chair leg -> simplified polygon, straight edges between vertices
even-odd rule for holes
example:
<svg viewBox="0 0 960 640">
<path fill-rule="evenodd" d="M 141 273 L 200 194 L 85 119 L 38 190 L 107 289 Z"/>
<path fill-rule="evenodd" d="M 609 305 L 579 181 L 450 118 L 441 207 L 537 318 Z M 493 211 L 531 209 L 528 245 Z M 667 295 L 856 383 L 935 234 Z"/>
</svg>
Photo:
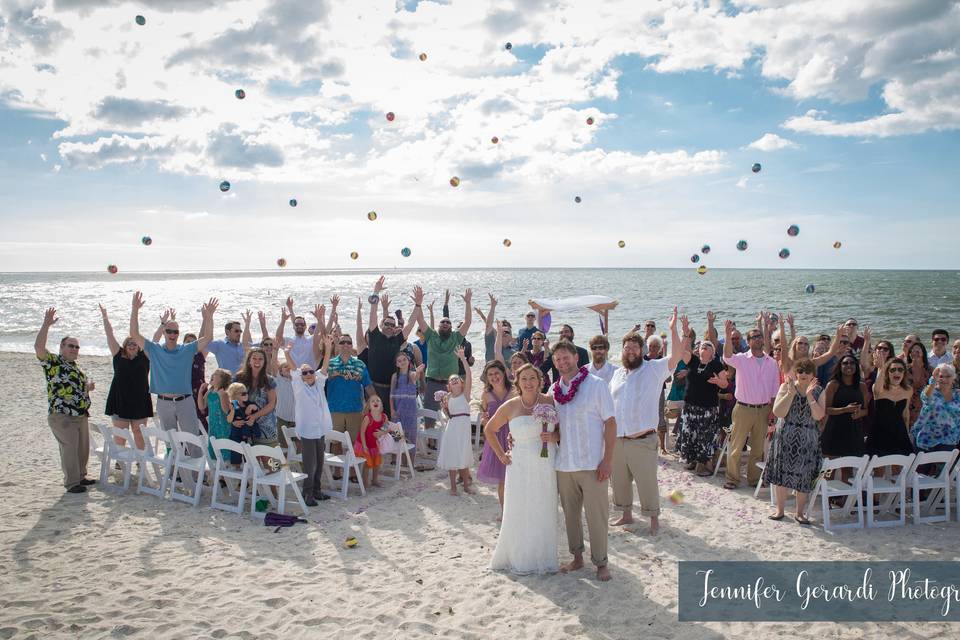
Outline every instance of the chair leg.
<svg viewBox="0 0 960 640">
<path fill-rule="evenodd" d="M 299 487 L 295 481 L 291 478 L 289 478 L 290 485 L 291 485 L 295 496 L 303 512 L 305 517 L 309 517 L 309 510 L 305 502 L 301 491 Z"/>
<path fill-rule="evenodd" d="M 361 471 L 363 465 L 355 462 L 353 466 L 357 476 L 358 484 L 362 496 L 366 496 L 366 492 Z"/>
</svg>

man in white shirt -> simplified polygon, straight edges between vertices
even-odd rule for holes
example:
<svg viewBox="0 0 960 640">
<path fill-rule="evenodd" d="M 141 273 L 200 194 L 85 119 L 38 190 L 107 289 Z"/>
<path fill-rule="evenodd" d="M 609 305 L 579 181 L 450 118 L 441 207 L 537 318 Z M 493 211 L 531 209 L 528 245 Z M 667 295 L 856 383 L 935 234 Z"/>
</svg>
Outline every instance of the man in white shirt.
<svg viewBox="0 0 960 640">
<path fill-rule="evenodd" d="M 608 361 L 608 355 L 610 346 L 608 338 L 604 335 L 597 335 L 590 339 L 589 345 L 591 356 L 591 361 L 587 368 L 590 374 L 603 379 L 605 383 L 609 384 L 617 367 Z"/>
<path fill-rule="evenodd" d="M 560 567 L 563 573 L 583 568 L 584 543 L 582 525 L 582 513 L 586 514 L 591 551 L 591 560 L 597 568 L 597 578 L 601 581 L 611 580 L 607 565 L 608 501 L 608 479 L 610 475 L 616 431 L 613 402 L 608 388 L 601 379 L 588 373 L 586 367 L 578 369 L 578 348 L 569 340 L 561 340 L 553 347 L 551 355 L 560 377 L 551 387 L 559 419 L 559 447 L 555 462 L 559 495 L 564 514 L 569 547 L 574 560 Z"/>
<path fill-rule="evenodd" d="M 283 340 L 282 344 L 292 346 L 292 354 L 295 361 L 301 364 L 317 365 L 318 361 L 317 355 L 314 351 L 314 343 L 313 336 L 307 333 L 307 323 L 305 317 L 295 314 L 293 297 L 288 297 L 286 303 L 287 312 L 292 319 L 295 334 L 293 338 L 283 339 L 282 330 L 284 324 L 281 323 L 278 333 Z M 324 332 L 319 322 L 315 332 Z"/>
<path fill-rule="evenodd" d="M 949 333 L 943 329 L 935 329 L 932 333 L 932 349 L 928 356 L 928 359 L 931 369 L 943 364 L 952 364 L 953 360 L 953 355 L 947 351 L 946 347 L 949 340 Z"/>
<path fill-rule="evenodd" d="M 658 532 L 659 494 L 657 479 L 658 451 L 656 434 L 659 422 L 659 401 L 664 383 L 679 362 L 682 349 L 674 349 L 671 357 L 643 360 L 643 337 L 634 331 L 623 338 L 621 361 L 623 366 L 614 373 L 610 388 L 614 404 L 617 431 L 614 449 L 612 479 L 615 506 L 623 511 L 621 518 L 610 524 L 618 526 L 632 523 L 633 484 L 635 480 L 641 504 L 642 515 L 650 518 L 650 534 L 654 535 Z M 670 320 L 671 337 L 674 345 L 682 344 L 676 328 L 677 311 L 675 307 Z"/>
</svg>

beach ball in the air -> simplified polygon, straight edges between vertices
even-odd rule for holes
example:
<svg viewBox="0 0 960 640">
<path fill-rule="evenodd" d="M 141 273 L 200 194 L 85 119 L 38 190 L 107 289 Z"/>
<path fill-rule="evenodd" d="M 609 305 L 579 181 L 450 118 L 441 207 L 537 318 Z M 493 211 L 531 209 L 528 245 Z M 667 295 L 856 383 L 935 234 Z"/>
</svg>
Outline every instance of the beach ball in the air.
<svg viewBox="0 0 960 640">
<path fill-rule="evenodd" d="M 711 248 L 709 244 L 704 244 L 701 249 L 701 253 L 705 254 L 709 254 L 711 250 Z"/>
<path fill-rule="evenodd" d="M 449 182 L 452 187 L 456 187 L 460 185 L 460 181 L 459 177 L 455 176 L 451 178 Z"/>
<path fill-rule="evenodd" d="M 789 258 L 790 254 L 790 250 L 786 248 L 784 248 L 779 251 L 779 254 L 778 254 L 781 259 L 785 259 Z"/>
<path fill-rule="evenodd" d="M 743 251 L 747 250 L 748 246 L 748 244 L 746 240 L 739 240 L 736 246 L 737 250 L 742 251 Z"/>
<path fill-rule="evenodd" d="M 367 217 L 369 221 L 374 221 L 377 219 L 378 215 L 375 211 L 372 211 L 368 212 Z"/>
<path fill-rule="evenodd" d="M 287 262 L 285 258 L 278 258 L 276 262 L 278 266 L 279 267 L 284 268 L 287 264 Z"/>
<path fill-rule="evenodd" d="M 146 246 L 150 246 L 152 243 L 152 238 L 149 236 L 143 236 L 141 239 L 142 244 Z"/>
<path fill-rule="evenodd" d="M 700 256 L 697 254 L 693 254 L 690 258 L 691 262 L 697 264 L 700 260 Z"/>
<path fill-rule="evenodd" d="M 420 53 L 419 56 L 419 60 L 422 61 L 426 61 L 427 59 L 427 54 L 425 53 Z"/>
<path fill-rule="evenodd" d="M 626 243 L 622 240 L 621 239 L 618 243 L 618 245 L 620 248 L 624 248 Z"/>
<path fill-rule="evenodd" d="M 837 241 L 833 243 L 833 248 L 838 249 L 840 249 L 842 245 L 842 243 L 838 241 Z"/>
<path fill-rule="evenodd" d="M 491 143 L 494 144 L 498 144 L 499 140 L 500 139 L 496 136 L 493 136 L 491 139 Z"/>
<path fill-rule="evenodd" d="M 220 191 L 222 192 L 228 192 L 231 186 L 229 182 L 227 181 L 222 181 L 219 186 Z"/>
<path fill-rule="evenodd" d="M 142 15 L 137 15 L 135 18 L 136 25 L 137 24 L 141 26 L 145 25 L 146 20 L 144 16 Z"/>
<path fill-rule="evenodd" d="M 395 114 L 392 112 L 387 112 L 386 115 L 386 120 L 392 122 L 395 118 Z"/>
<path fill-rule="evenodd" d="M 510 247 L 512 244 L 511 240 L 509 239 L 504 239 L 503 241 L 503 245 L 506 247 Z"/>
<path fill-rule="evenodd" d="M 289 202 L 289 206 L 294 207 L 295 207 L 298 205 L 298 201 L 295 199 L 290 199 Z"/>
<path fill-rule="evenodd" d="M 697 273 L 700 275 L 705 275 L 707 271 L 707 267 L 704 265 L 702 265 L 697 268 Z"/>
<path fill-rule="evenodd" d="M 788 235 L 792 237 L 796 237 L 799 233 L 799 227 L 796 225 L 790 225 L 787 231 Z"/>
<path fill-rule="evenodd" d="M 505 49 L 507 50 L 511 50 L 513 45 L 512 44 L 511 42 L 507 42 L 505 45 Z"/>
<path fill-rule="evenodd" d="M 588 117 L 586 120 L 586 124 L 591 125 L 595 124 L 594 123 L 594 118 L 592 117 Z"/>
<path fill-rule="evenodd" d="M 760 163 L 754 163 L 751 168 L 752 172 L 754 173 L 758 173 L 760 172 L 762 168 Z"/>
<path fill-rule="evenodd" d="M 118 268 L 116 265 L 110 264 L 112 265 L 108 265 L 107 270 L 110 274 L 115 274 L 118 272 Z"/>
<path fill-rule="evenodd" d="M 575 203 L 581 203 L 582 199 L 580 196 L 576 196 L 575 199 L 574 197 Z"/>
<path fill-rule="evenodd" d="M 235 96 L 236 98 L 241 100 L 245 98 L 245 91 L 242 89 L 237 89 L 235 92 Z"/>
<path fill-rule="evenodd" d="M 805 292 L 809 294 L 810 294 L 814 293 L 816 289 L 815 285 L 811 283 L 812 284 L 807 284 L 805 287 Z"/>
<path fill-rule="evenodd" d="M 354 251 L 350 253 L 350 257 L 353 261 L 354 260 L 358 259 L 359 255 L 358 252 Z"/>
<path fill-rule="evenodd" d="M 406 258 L 411 256 L 411 251 L 408 247 L 404 247 L 401 251 L 401 255 Z"/>
</svg>

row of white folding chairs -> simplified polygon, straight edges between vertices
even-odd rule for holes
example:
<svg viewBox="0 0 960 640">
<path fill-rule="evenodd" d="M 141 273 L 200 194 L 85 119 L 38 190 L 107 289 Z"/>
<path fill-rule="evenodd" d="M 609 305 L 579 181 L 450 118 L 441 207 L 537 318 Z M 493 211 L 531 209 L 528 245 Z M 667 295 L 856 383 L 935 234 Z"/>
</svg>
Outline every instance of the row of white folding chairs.
<svg viewBox="0 0 960 640">
<path fill-rule="evenodd" d="M 247 495 L 247 483 L 251 484 L 250 501 L 251 515 L 256 515 L 255 505 L 258 498 L 265 498 L 281 512 L 285 511 L 287 489 L 291 489 L 305 515 L 309 513 L 298 484 L 306 478 L 305 474 L 289 470 L 282 448 L 262 445 L 252 445 L 175 430 L 166 431 L 158 427 L 142 427 L 144 449 L 137 448 L 130 430 L 104 425 L 98 425 L 104 440 L 101 451 L 101 485 L 104 490 L 111 490 L 107 480 L 113 463 L 119 464 L 122 474 L 122 491 L 129 489 L 134 462 L 139 463 L 137 492 L 199 505 L 207 475 L 212 474 L 210 506 L 243 514 Z M 259 459 L 274 459 L 279 466 L 277 471 L 265 470 Z M 236 470 L 223 452 L 240 454 L 242 462 Z M 225 503 L 220 501 L 221 480 L 234 501 Z M 278 499 L 274 498 L 272 491 L 261 492 L 262 487 L 277 487 Z M 214 461 L 208 457 L 208 439 L 214 452 Z"/>
<path fill-rule="evenodd" d="M 812 511 L 819 495 L 824 529 L 828 531 L 853 528 L 863 528 L 865 519 L 867 527 L 878 527 L 904 525 L 909 510 L 914 524 L 950 521 L 951 501 L 950 491 L 953 484 L 957 502 L 956 509 L 960 514 L 960 465 L 955 464 L 960 451 L 954 450 L 944 452 L 923 452 L 918 454 L 878 456 L 850 456 L 824 460 L 820 476 L 809 500 Z M 833 521 L 834 516 L 856 516 L 856 521 L 842 524 Z M 937 465 L 937 474 L 927 475 L 920 471 L 928 465 Z M 830 498 L 844 498 L 842 507 L 831 507 Z M 850 474 L 846 481 L 841 478 L 845 470 Z M 921 500 L 921 494 L 924 490 L 928 494 Z M 882 516 L 895 516 L 887 520 Z M 874 497 L 880 498 L 877 505 Z"/>
</svg>

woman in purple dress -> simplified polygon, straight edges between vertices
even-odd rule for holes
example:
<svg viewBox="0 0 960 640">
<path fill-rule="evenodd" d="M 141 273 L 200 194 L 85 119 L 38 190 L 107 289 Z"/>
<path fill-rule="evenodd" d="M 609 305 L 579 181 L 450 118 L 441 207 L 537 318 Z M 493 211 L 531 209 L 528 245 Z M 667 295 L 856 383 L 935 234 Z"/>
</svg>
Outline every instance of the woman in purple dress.
<svg viewBox="0 0 960 640">
<path fill-rule="evenodd" d="M 492 417 L 499 407 L 511 397 L 513 386 L 507 374 L 506 368 L 502 362 L 498 360 L 487 362 L 479 379 L 485 384 L 481 404 L 481 428 Z M 504 491 L 505 467 L 491 448 L 489 442 L 485 442 L 477 472 L 478 479 L 482 482 L 488 484 L 497 484 L 501 514 L 498 520 L 502 518 Z M 509 425 L 498 430 L 496 436 L 502 448 L 506 451 L 508 447 Z"/>
</svg>

